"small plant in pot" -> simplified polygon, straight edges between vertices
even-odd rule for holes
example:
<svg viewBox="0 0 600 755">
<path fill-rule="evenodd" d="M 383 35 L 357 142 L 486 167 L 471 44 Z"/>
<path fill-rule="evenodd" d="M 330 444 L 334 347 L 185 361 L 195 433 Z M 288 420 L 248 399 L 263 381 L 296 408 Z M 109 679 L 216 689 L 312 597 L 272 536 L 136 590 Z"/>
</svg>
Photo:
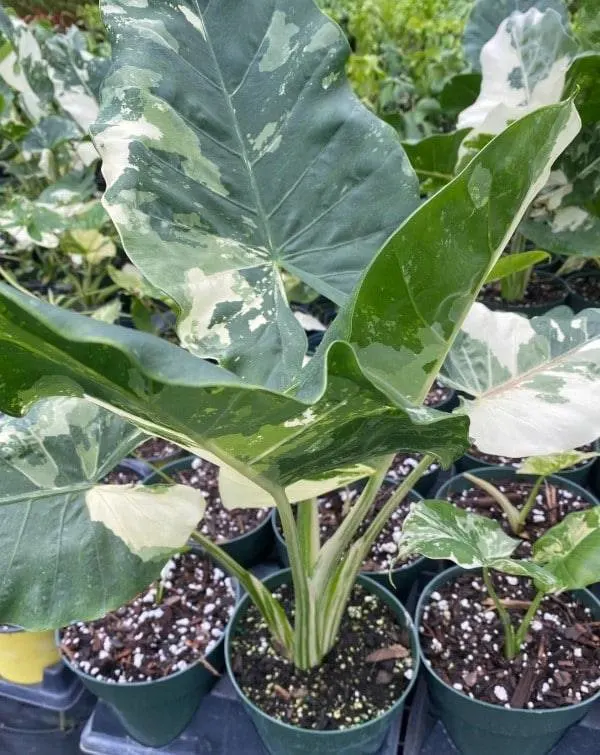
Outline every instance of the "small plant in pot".
<svg viewBox="0 0 600 755">
<path fill-rule="evenodd" d="M 527 755 L 542 755 L 548 752 L 570 725 L 581 719 L 600 695 L 600 638 L 596 629 L 600 615 L 600 602 L 585 588 L 600 578 L 598 551 L 600 543 L 600 507 L 570 514 L 534 542 L 531 560 L 512 558 L 519 541 L 506 535 L 497 522 L 458 509 L 448 502 L 428 501 L 415 504 L 405 522 L 402 546 L 405 553 L 419 553 L 428 557 L 454 561 L 460 568 L 451 568 L 433 580 L 422 595 L 417 610 L 422 658 L 426 666 L 429 689 L 446 727 L 461 752 L 474 755 L 484 748 L 494 755 L 505 752 L 509 744 Z"/>
<path fill-rule="evenodd" d="M 160 506 L 164 496 L 150 496 L 144 510 L 95 506 L 78 500 L 72 509 L 91 544 L 104 537 L 106 559 L 116 547 L 130 548 L 128 568 L 119 570 L 119 596 L 99 588 L 100 575 L 91 572 L 53 606 L 31 614 L 32 553 L 14 565 L 0 550 L 3 578 L 0 617 L 16 617 L 29 627 L 94 619 L 130 600 L 160 574 L 155 548 L 181 547 L 189 536 L 248 591 L 229 625 L 226 649 L 229 670 L 245 705 L 272 753 L 343 752 L 353 755 L 376 751 L 415 680 L 418 667 L 411 621 L 392 593 L 359 574 L 363 561 L 393 512 L 434 461 L 447 468 L 469 445 L 469 408 L 450 415 L 422 405 L 464 323 L 470 336 L 472 303 L 527 207 L 547 178 L 552 164 L 577 132 L 578 118 L 571 101 L 538 109 L 494 138 L 452 183 L 421 205 L 417 180 L 393 131 L 360 105 L 343 78 L 348 49 L 339 29 L 309 1 L 242 4 L 228 0 L 204 7 L 187 0 L 177 6 L 149 0 L 145 7 L 120 0 L 103 4 L 114 56 L 94 134 L 108 185 L 103 201 L 117 226 L 127 253 L 148 279 L 178 303 L 180 347 L 146 334 L 63 311 L 3 286 L 0 290 L 0 365 L 0 408 L 15 415 L 45 396 L 76 395 L 153 435 L 160 436 L 219 466 L 220 495 L 225 506 L 277 507 L 287 546 L 291 569 L 262 583 L 195 527 L 200 515 Z M 597 321 L 588 316 L 589 324 L 571 344 L 566 365 L 549 355 L 549 336 L 540 335 L 535 375 L 551 362 L 561 381 L 537 397 L 546 410 L 566 395 L 572 407 L 588 403 L 581 391 L 569 391 L 574 379 L 595 379 L 594 363 L 587 356 L 598 343 Z M 305 335 L 282 294 L 282 270 L 293 274 L 338 305 L 340 311 L 309 362 Z M 315 497 L 365 478 L 365 487 L 335 534 L 320 546 Z M 356 536 L 398 452 L 423 455 L 361 536 Z M 82 535 L 56 511 L 43 517 L 44 529 L 60 533 L 61 546 L 77 554 Z M 48 552 L 36 557 L 34 582 L 41 593 L 47 585 Z M 592 441 L 600 430 L 593 414 L 580 428 L 576 445 Z M 267 662 L 277 669 L 276 680 L 249 676 L 253 666 Z M 348 671 L 360 676 L 359 700 L 347 699 Z M 563 437 L 553 437 L 547 448 L 523 454 L 564 451 Z M 5 506 L 16 521 L 24 516 L 24 500 Z M 351 634 L 366 638 L 357 649 Z"/>
</svg>

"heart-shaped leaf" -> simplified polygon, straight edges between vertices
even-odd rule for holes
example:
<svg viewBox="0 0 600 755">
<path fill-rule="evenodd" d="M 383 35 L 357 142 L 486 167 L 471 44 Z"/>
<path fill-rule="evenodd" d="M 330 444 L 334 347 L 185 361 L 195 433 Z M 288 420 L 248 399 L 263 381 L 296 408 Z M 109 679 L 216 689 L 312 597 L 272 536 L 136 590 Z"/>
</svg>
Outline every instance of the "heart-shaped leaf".
<svg viewBox="0 0 600 755">
<path fill-rule="evenodd" d="M 443 366 L 442 377 L 446 383 L 472 396 L 473 400 L 464 402 L 463 409 L 470 418 L 470 434 L 477 447 L 485 453 L 515 457 L 559 453 L 594 441 L 600 434 L 600 310 L 588 309 L 575 315 L 566 307 L 556 308 L 546 315 L 529 319 L 510 312 L 491 312 L 482 304 L 474 304 Z"/>
<path fill-rule="evenodd" d="M 279 389 L 287 386 L 300 370 L 307 345 L 304 334 L 285 301 L 280 270 L 291 273 L 334 302 L 343 302 L 383 241 L 418 206 L 418 182 L 393 130 L 364 108 L 350 90 L 343 70 L 349 50 L 341 30 L 316 8 L 312 0 L 278 0 L 274 2 L 222 0 L 217 4 L 184 0 L 175 5 L 153 0 L 138 6 L 124 0 L 111 0 L 102 4 L 113 49 L 114 66 L 104 86 L 100 119 L 93 129 L 108 187 L 104 202 L 118 229 L 127 253 L 146 278 L 169 295 L 183 312 L 177 328 L 183 345 L 197 355 L 219 358 L 229 369 L 253 382 Z"/>
</svg>

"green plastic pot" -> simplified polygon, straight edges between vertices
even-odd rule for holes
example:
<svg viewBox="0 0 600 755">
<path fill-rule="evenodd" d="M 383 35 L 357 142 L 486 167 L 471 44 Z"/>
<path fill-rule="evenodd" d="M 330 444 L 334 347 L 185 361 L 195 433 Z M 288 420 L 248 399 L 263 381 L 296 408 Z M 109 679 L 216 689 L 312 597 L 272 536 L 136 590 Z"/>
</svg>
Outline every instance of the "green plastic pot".
<svg viewBox="0 0 600 755">
<path fill-rule="evenodd" d="M 560 477 L 571 481 L 583 486 L 587 485 L 590 479 L 596 460 L 592 459 L 574 468 L 561 471 Z M 466 454 L 455 462 L 456 470 L 460 473 L 474 470 L 475 469 L 496 466 L 500 466 L 504 469 L 509 469 L 514 468 L 509 465 L 498 465 L 489 463 L 482 459 L 470 454 Z M 597 440 L 593 447 L 595 451 L 599 451 L 599 445 Z"/>
<path fill-rule="evenodd" d="M 563 294 L 551 302 L 543 305 L 530 305 L 516 301 L 508 302 L 503 300 L 499 302 L 484 302 L 489 309 L 496 311 L 503 311 L 521 314 L 527 317 L 532 317 L 542 315 L 546 313 L 553 308 L 560 305 L 565 304 L 569 295 L 569 290 L 565 282 L 560 277 L 547 272 L 536 272 L 536 277 L 541 278 L 550 278 L 557 282 L 559 286 L 563 289 Z"/>
<path fill-rule="evenodd" d="M 225 641 L 225 658 L 229 675 L 245 710 L 251 718 L 267 750 L 272 755 L 372 755 L 379 752 L 394 718 L 399 717 L 402 713 L 405 701 L 417 679 L 419 668 L 417 634 L 411 619 L 402 605 L 392 593 L 362 574 L 358 579 L 358 584 L 380 598 L 392 610 L 402 626 L 408 628 L 414 664 L 412 678 L 401 696 L 388 711 L 370 722 L 341 731 L 320 731 L 292 726 L 267 715 L 244 694 L 238 685 L 232 669 L 232 655 L 231 646 L 232 638 L 241 631 L 239 625 L 250 603 L 248 595 L 242 598 L 229 624 Z M 290 569 L 286 569 L 272 575 L 262 582 L 270 589 L 275 589 L 281 585 L 291 583 Z"/>
<path fill-rule="evenodd" d="M 535 475 L 517 475 L 516 470 L 510 467 L 500 466 L 482 466 L 468 470 L 476 476 L 493 482 L 502 479 L 518 479 L 525 482 L 533 482 L 537 479 Z M 551 475 L 546 479 L 550 482 L 587 500 L 593 505 L 598 505 L 599 501 L 593 494 L 571 479 L 556 475 Z M 475 486 L 465 478 L 463 472 L 451 478 L 445 483 L 439 487 L 435 495 L 438 499 L 447 500 L 449 494 L 462 491 Z"/>
<path fill-rule="evenodd" d="M 364 570 L 360 573 L 394 593 L 401 600 L 405 600 L 408 596 L 414 583 L 418 581 L 423 571 L 431 567 L 435 563 L 426 557 L 421 557 L 409 564 L 401 566 L 392 570 L 376 571 Z M 285 540 L 279 528 L 278 512 L 275 508 L 270 516 L 273 532 L 277 559 L 281 566 L 288 568 L 289 560 Z M 422 496 L 414 491 L 410 491 L 408 497 L 410 501 L 423 500 Z"/>
<path fill-rule="evenodd" d="M 421 655 L 431 701 L 452 740 L 462 755 L 506 755 L 510 753 L 521 755 L 544 755 L 549 752 L 569 727 L 583 718 L 600 696 L 600 691 L 585 701 L 575 705 L 546 710 L 536 709 L 508 709 L 473 699 L 449 686 L 434 673 L 421 648 Z M 416 622 L 419 627 L 425 606 L 432 592 L 465 571 L 456 566 L 441 573 L 426 586 L 417 605 Z M 600 602 L 588 589 L 572 592 L 583 603 L 592 609 L 595 618 L 600 618 Z"/>
<path fill-rule="evenodd" d="M 233 558 L 237 563 L 246 568 L 253 566 L 260 562 L 264 554 L 271 549 L 273 542 L 272 529 L 269 521 L 270 517 L 266 516 L 262 522 L 253 530 L 223 543 L 219 544 L 221 548 Z M 190 455 L 162 466 L 161 472 L 169 476 L 173 473 L 191 468 L 191 464 L 195 457 Z M 149 485 L 165 482 L 164 478 L 155 472 L 143 479 L 143 484 Z"/>
<path fill-rule="evenodd" d="M 568 304 L 576 313 L 586 308 L 600 306 L 600 301 L 587 299 L 577 292 L 573 284 L 574 279 L 579 278 L 590 278 L 600 279 L 600 271 L 578 271 L 566 277 L 565 281 L 569 290 Z"/>
</svg>

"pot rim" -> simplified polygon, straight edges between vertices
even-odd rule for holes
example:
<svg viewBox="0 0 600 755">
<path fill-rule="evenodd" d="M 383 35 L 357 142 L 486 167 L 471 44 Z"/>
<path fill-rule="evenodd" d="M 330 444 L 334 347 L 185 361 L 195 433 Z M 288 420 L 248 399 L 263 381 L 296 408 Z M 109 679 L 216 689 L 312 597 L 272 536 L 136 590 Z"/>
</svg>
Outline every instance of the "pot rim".
<svg viewBox="0 0 600 755">
<path fill-rule="evenodd" d="M 231 632 L 239 617 L 251 601 L 247 593 L 241 598 L 228 624 L 225 636 L 225 662 L 228 676 L 236 692 L 245 705 L 249 706 L 254 713 L 291 732 L 302 732 L 332 739 L 367 727 L 378 721 L 384 716 L 390 715 L 404 703 L 416 683 L 421 667 L 421 653 L 416 626 L 410 615 L 404 606 L 392 592 L 361 573 L 355 582 L 374 588 L 386 591 L 398 610 L 398 614 L 403 616 L 406 628 L 410 635 L 413 673 L 401 695 L 391 706 L 377 717 L 363 723 L 342 730 L 324 731 L 299 727 L 274 718 L 257 706 L 240 688 L 231 667 L 230 651 L 231 645 Z M 291 568 L 287 568 L 278 570 L 261 581 L 263 584 L 286 575 L 291 576 Z"/>
<path fill-rule="evenodd" d="M 221 547 L 237 544 L 258 533 L 263 529 L 267 527 L 270 519 L 270 513 L 268 513 L 262 521 L 254 528 L 234 538 L 223 541 L 217 544 Z M 183 456 L 171 461 L 160 468 L 160 471 L 167 474 L 171 471 L 178 471 L 187 467 L 196 458 L 202 458 L 191 455 Z M 157 478 L 161 478 L 153 469 L 151 473 L 144 477 L 140 481 L 142 485 L 157 484 Z"/>
<path fill-rule="evenodd" d="M 420 658 L 424 669 L 436 679 L 444 688 L 462 701 L 466 700 L 483 707 L 488 710 L 501 711 L 506 715 L 520 715 L 524 714 L 540 716 L 546 714 L 561 713 L 567 710 L 574 710 L 587 707 L 600 699 L 600 689 L 593 695 L 577 703 L 544 709 L 538 708 L 506 708 L 502 705 L 496 705 L 471 697 L 447 684 L 435 671 L 423 650 L 418 629 L 420 625 L 425 604 L 433 590 L 441 584 L 448 582 L 453 577 L 463 573 L 472 572 L 480 572 L 481 568 L 471 569 L 465 569 L 457 565 L 453 565 L 435 576 L 424 586 L 415 609 L 415 624 L 417 628 L 417 638 Z M 568 591 L 574 593 L 583 592 L 592 598 L 592 602 L 596 604 L 600 616 L 600 600 L 588 589 Z"/>
</svg>

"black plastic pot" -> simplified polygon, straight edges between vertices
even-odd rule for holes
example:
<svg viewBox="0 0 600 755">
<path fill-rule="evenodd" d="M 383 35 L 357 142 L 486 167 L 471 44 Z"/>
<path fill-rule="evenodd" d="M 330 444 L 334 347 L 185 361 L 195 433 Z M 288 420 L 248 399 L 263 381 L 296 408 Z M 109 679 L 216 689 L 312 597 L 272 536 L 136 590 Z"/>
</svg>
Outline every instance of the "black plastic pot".
<svg viewBox="0 0 600 755">
<path fill-rule="evenodd" d="M 590 460 L 571 469 L 564 470 L 560 472 L 560 477 L 564 478 L 583 486 L 587 485 L 589 481 L 597 459 L 590 459 Z M 460 473 L 469 471 L 480 468 L 500 466 L 504 469 L 515 469 L 510 465 L 502 465 L 492 464 L 476 456 L 470 454 L 466 454 L 455 462 L 456 470 Z M 599 445 L 597 441 L 594 445 L 594 450 L 599 451 Z"/>
<path fill-rule="evenodd" d="M 544 272 L 540 272 L 535 274 L 539 278 L 552 278 L 563 290 L 563 294 L 551 302 L 539 305 L 531 305 L 514 301 L 515 302 L 508 302 L 503 300 L 499 302 L 487 301 L 482 302 L 490 309 L 497 311 L 504 311 L 517 313 L 528 317 L 532 317 L 544 314 L 553 308 L 562 304 L 565 304 L 569 295 L 569 290 L 565 282 L 559 277 L 551 273 Z"/>
<path fill-rule="evenodd" d="M 439 411 L 450 412 L 459 405 L 459 401 L 458 394 L 454 389 L 450 389 L 451 391 L 450 396 L 444 401 L 436 405 L 431 406 L 430 408 L 435 409 Z"/>
<path fill-rule="evenodd" d="M 535 475 L 517 475 L 515 468 L 500 466 L 487 466 L 470 469 L 474 475 L 486 480 L 492 481 L 500 479 L 518 479 L 524 482 L 533 482 L 537 479 Z M 588 500 L 593 505 L 599 505 L 598 499 L 591 493 L 572 480 L 556 475 L 551 475 L 546 479 L 551 483 L 576 494 Z M 449 494 L 462 491 L 474 487 L 474 483 L 469 482 L 461 473 L 451 478 L 437 489 L 435 497 L 441 499 L 448 499 Z"/>
<path fill-rule="evenodd" d="M 88 692 L 79 681 L 61 662 L 47 668 L 41 683 L 33 685 L 19 685 L 0 680 L 0 754 L 5 755 L 76 755 L 80 754 L 79 743 L 82 729 L 96 702 L 95 697 Z"/>
<path fill-rule="evenodd" d="M 408 564 L 400 566 L 390 571 L 361 571 L 361 574 L 371 579 L 394 593 L 401 601 L 406 600 L 413 586 L 418 580 L 425 569 L 430 568 L 434 562 L 424 557 L 419 558 Z M 278 525 L 278 514 L 275 508 L 270 517 L 274 535 L 276 556 L 279 562 L 285 569 L 290 565 L 285 541 Z M 410 491 L 407 497 L 410 502 L 423 499 L 416 491 Z"/>
<path fill-rule="evenodd" d="M 273 545 L 272 529 L 269 520 L 268 514 L 254 530 L 218 545 L 241 565 L 248 568 L 258 563 L 264 555 Z M 194 457 L 190 455 L 162 466 L 161 472 L 168 476 L 172 473 L 190 468 Z M 143 480 L 144 484 L 157 484 L 166 481 L 158 474 L 154 472 Z"/>
<path fill-rule="evenodd" d="M 421 656 L 431 699 L 440 718 L 454 743 L 463 755 L 506 755 L 511 752 L 520 755 L 546 755 L 559 740 L 568 728 L 582 719 L 600 697 L 600 691 L 587 700 L 575 705 L 551 709 L 509 709 L 476 700 L 454 689 L 443 681 L 435 674 L 421 651 Z M 421 596 L 417 609 L 416 625 L 420 625 L 422 614 L 431 593 L 439 587 L 465 571 L 459 567 L 452 567 L 436 577 L 427 585 Z M 574 595 L 593 611 L 595 617 L 600 619 L 600 603 L 589 590 L 574 591 Z"/>
<path fill-rule="evenodd" d="M 600 270 L 596 271 L 580 271 L 573 273 L 566 277 L 565 281 L 569 290 L 568 304 L 576 313 L 586 308 L 600 306 L 600 300 L 590 300 L 583 297 L 577 290 L 573 284 L 576 279 L 581 278 L 593 278 L 600 281 Z"/>
<path fill-rule="evenodd" d="M 379 717 L 365 724 L 338 731 L 321 731 L 291 726 L 267 715 L 247 698 L 237 684 L 232 669 L 231 640 L 240 630 L 239 623 L 250 603 L 247 595 L 241 600 L 227 629 L 225 654 L 229 676 L 246 711 L 252 720 L 268 752 L 272 755 L 356 755 L 373 755 L 381 750 L 393 722 L 401 716 L 405 701 L 413 686 L 418 674 L 418 640 L 412 620 L 402 605 L 393 594 L 369 578 L 360 575 L 358 582 L 371 593 L 376 595 L 390 607 L 402 625 L 408 628 L 411 640 L 411 651 L 414 659 L 413 676 L 403 694 L 391 708 Z M 290 570 L 282 570 L 265 579 L 264 583 L 270 590 L 290 582 Z"/>
<path fill-rule="evenodd" d="M 189 725 L 202 699 L 215 685 L 217 678 L 200 660 L 186 669 L 159 679 L 146 682 L 112 683 L 98 680 L 82 671 L 63 656 L 63 661 L 79 678 L 85 687 L 114 710 L 124 729 L 135 741 L 150 747 L 162 747 L 172 741 Z M 224 668 L 224 637 L 222 637 L 205 659 L 218 673 Z M 237 599 L 241 593 L 236 582 Z"/>
</svg>

